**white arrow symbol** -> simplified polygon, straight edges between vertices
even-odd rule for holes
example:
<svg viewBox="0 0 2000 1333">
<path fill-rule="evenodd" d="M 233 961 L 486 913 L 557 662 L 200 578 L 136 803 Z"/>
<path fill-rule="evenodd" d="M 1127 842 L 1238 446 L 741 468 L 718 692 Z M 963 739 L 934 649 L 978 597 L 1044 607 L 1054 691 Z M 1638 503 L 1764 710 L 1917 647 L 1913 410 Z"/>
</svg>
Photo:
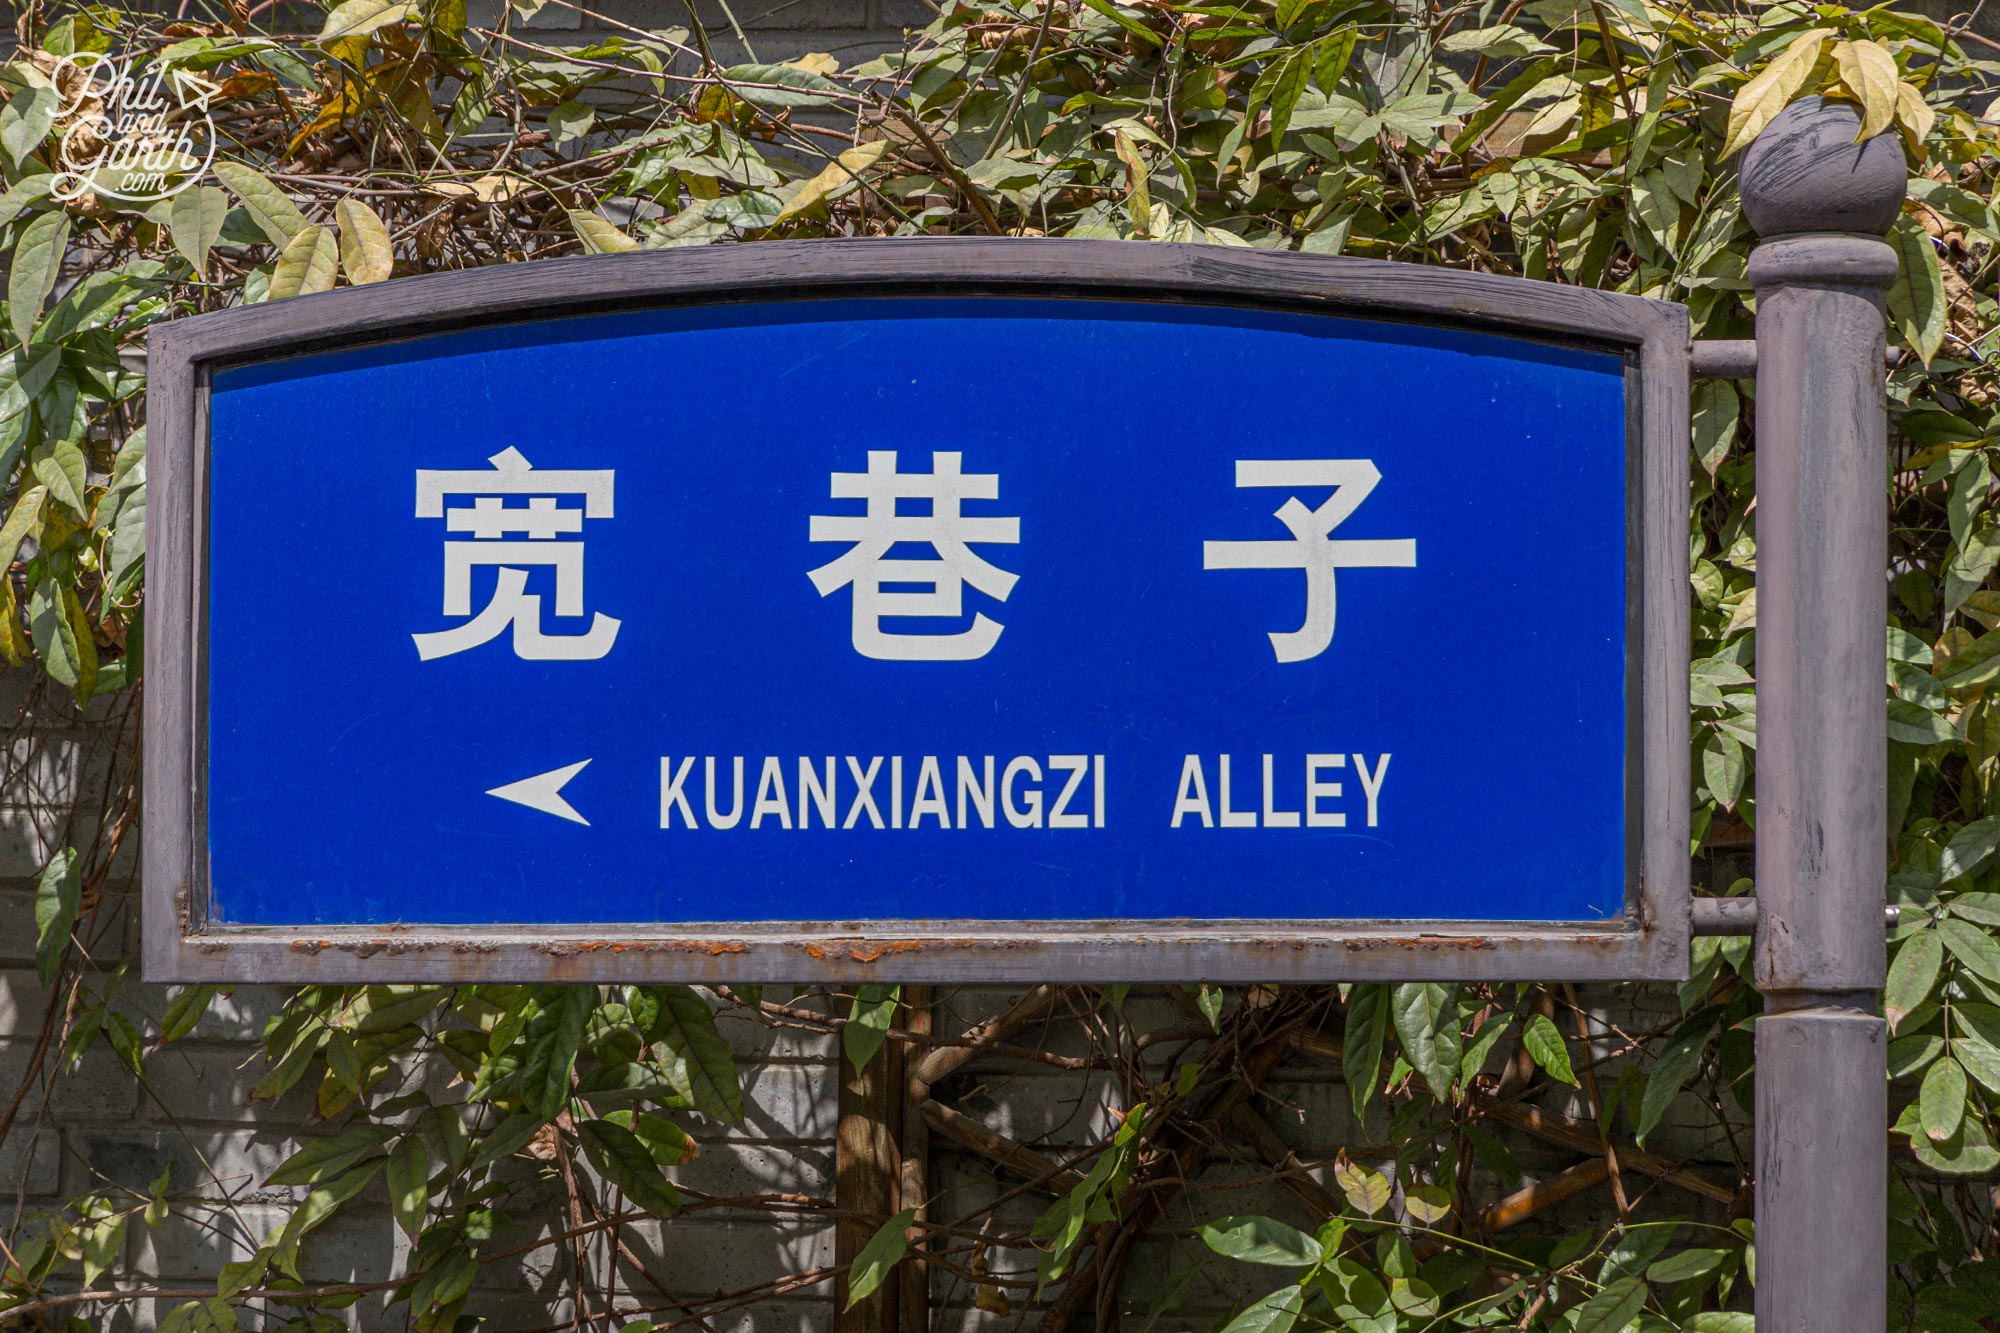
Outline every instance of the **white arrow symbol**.
<svg viewBox="0 0 2000 1333">
<path fill-rule="evenodd" d="M 208 102 L 223 92 L 221 86 L 183 70 L 177 68 L 171 71 L 171 78 L 175 86 L 176 94 L 183 108 L 192 105 L 204 112 L 208 112 Z"/>
<path fill-rule="evenodd" d="M 585 759 L 569 766 L 549 771 L 489 790 L 485 794 L 588 826 L 588 822 L 560 795 L 562 787 L 593 760 Z"/>
</svg>

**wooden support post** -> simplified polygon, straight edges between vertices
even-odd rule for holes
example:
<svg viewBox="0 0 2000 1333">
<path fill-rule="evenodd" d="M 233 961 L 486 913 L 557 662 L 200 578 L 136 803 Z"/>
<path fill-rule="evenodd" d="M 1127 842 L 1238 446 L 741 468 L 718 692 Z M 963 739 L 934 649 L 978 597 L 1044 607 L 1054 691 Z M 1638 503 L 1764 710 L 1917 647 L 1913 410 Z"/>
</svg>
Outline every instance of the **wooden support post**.
<svg viewBox="0 0 2000 1333">
<path fill-rule="evenodd" d="M 1907 175 L 1902 148 L 1892 133 L 1858 143 L 1861 121 L 1854 107 L 1809 96 L 1784 109 L 1746 151 L 1738 176 L 1743 212 L 1761 238 L 1746 273 L 1757 294 L 1758 780 L 1756 979 L 1767 1006 L 1756 1028 L 1756 1325 L 1760 1333 L 1874 1333 L 1885 1325 L 1887 1287 L 1886 1026 L 1877 1014 L 1885 970 L 1883 915 L 1887 846 L 1887 785 L 1884 686 L 1888 515 L 1883 298 L 1897 271 L 1897 253 L 1879 238 L 1899 216 Z"/>
<path fill-rule="evenodd" d="M 898 1211 L 897 1195 L 900 1173 L 901 1114 L 905 1103 L 904 1044 L 891 1040 L 863 1071 L 857 1073 L 842 1054 L 835 1173 L 836 1204 L 842 1213 L 835 1226 L 835 1261 L 850 1266 L 885 1220 Z M 833 1333 L 900 1333 L 898 1310 L 901 1284 L 888 1280 L 867 1298 L 849 1308 L 845 1278 L 838 1285 Z"/>
<path fill-rule="evenodd" d="M 915 1208 L 917 1221 L 925 1220 L 932 1187 L 929 1170 L 929 1129 L 921 1110 L 922 1102 L 928 1098 L 928 1086 L 920 1084 L 916 1071 L 918 1048 L 912 1048 L 904 1063 L 904 1075 L 899 1081 L 901 1127 L 900 1164 L 896 1206 L 899 1210 Z M 901 1333 L 929 1333 L 929 1272 L 921 1246 L 913 1246 L 910 1256 L 898 1270 L 900 1282 L 896 1323 Z M 905 1030 L 926 1035 L 932 1031 L 931 987 L 912 984 L 904 988 Z"/>
</svg>

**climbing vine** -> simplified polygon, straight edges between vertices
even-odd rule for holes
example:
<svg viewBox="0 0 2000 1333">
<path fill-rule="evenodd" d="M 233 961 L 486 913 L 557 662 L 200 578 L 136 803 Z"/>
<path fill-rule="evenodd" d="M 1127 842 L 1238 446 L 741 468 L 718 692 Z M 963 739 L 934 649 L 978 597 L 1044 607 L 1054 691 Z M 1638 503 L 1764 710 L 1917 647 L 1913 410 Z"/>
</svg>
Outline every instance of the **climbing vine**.
<svg viewBox="0 0 2000 1333">
<path fill-rule="evenodd" d="M 51 1118 L 54 1093 L 93 1047 L 107 1047 L 172 1115 L 151 1071 L 227 999 L 210 986 L 151 997 L 117 961 L 129 886 L 145 598 L 144 330 L 158 319 L 442 270 L 574 254 L 795 237 L 948 234 L 1091 237 L 1300 250 L 1476 269 L 1686 302 L 1698 338 L 1749 335 L 1748 233 L 1733 187 L 1736 152 L 1790 100 L 1810 92 L 1846 100 L 1905 145 L 1911 198 L 1891 233 L 1903 274 L 1892 293 L 1890 615 L 1891 937 L 1893 1305 L 1911 1326 L 1970 1333 L 2000 1304 L 1993 1192 L 2000 1155 L 2000 634 L 1995 174 L 2000 174 L 1992 42 L 1913 12 L 1790 3 L 1549 0 L 1420 5 L 1372 0 L 949 0 L 898 48 L 847 69 L 825 54 L 763 63 L 739 33 L 615 28 L 561 47 L 526 20 L 568 0 L 516 0 L 483 27 L 460 0 L 346 0 L 303 31 L 267 28 L 263 5 L 164 20 L 106 6 L 26 7 L 0 78 L 0 246 L 9 259 L 0 345 L 0 656 L 33 679 L 7 751 L 22 774 L 82 728 L 108 774 L 62 820 L 35 899 L 41 1012 L 19 1088 L 0 1088 L 0 1142 Z M 268 1024 L 251 1097 L 308 1096 L 324 1130 L 262 1182 L 298 1192 L 288 1221 L 200 1290 L 168 1290 L 122 1263 L 127 1235 L 178 1216 L 232 1235 L 230 1199 L 217 1182 L 160 1177 L 146 1193 L 104 1182 L 56 1207 L 0 1217 L 0 1325 L 85 1328 L 141 1298 L 164 1298 L 167 1328 L 322 1331 L 364 1297 L 420 1330 L 460 1329 L 481 1268 L 540 1251 L 567 1265 L 581 1323 L 628 1332 L 691 1325 L 794 1289 L 858 1301 L 919 1262 L 1001 1320 L 1175 1323 L 1183 1306 L 1233 1302 L 1232 1332 L 1475 1328 L 1744 1330 L 1756 1262 L 1747 1205 L 1753 992 L 1742 940 L 1700 939 L 1687 984 L 1609 996 L 1531 985 L 1188 988 L 1169 1023 L 1142 1023 L 1122 987 L 1053 991 L 962 1038 L 930 1036 L 902 992 L 476 985 L 305 987 Z M 676 1182 L 700 1137 L 745 1116 L 741 1079 L 717 1020 L 837 1036 L 850 1065 L 958 1051 L 1106 1076 L 1117 1092 L 1103 1139 L 1081 1152 L 956 1130 L 1044 1211 L 1023 1230 L 993 1207 L 951 1218 L 909 1199 L 852 1263 L 699 1300 L 651 1285 L 622 1228 L 724 1207 L 832 1219 L 834 1201 L 793 1194 L 718 1200 Z M 1705 380 L 1695 390 L 1689 525 L 1695 847 L 1709 893 L 1736 894 L 1755 820 L 1756 525 L 1749 383 Z M 95 112 L 73 57 L 100 51 L 213 86 L 214 164 L 164 199 L 59 189 L 58 146 Z M 1357 1138 L 1331 1163 L 1299 1162 L 1270 1130 L 1263 1082 L 1280 1061 L 1318 1061 L 1345 1076 Z M 363 1284 L 316 1281 L 302 1243 L 366 1191 L 384 1192 L 411 1245 L 406 1269 Z M 1228 1160 L 1289 1191 L 1308 1226 L 1237 1210 L 1202 1174 Z M 1187 1261 L 1157 1290 L 1120 1284 L 1134 1238 L 1172 1234 Z M 1533 1181 L 1515 1159 L 1528 1140 L 1573 1153 L 1574 1166 Z M 1670 1118 L 1699 1121 L 1700 1161 L 1665 1155 L 1656 1141 Z M 1564 1230 L 1563 1202 L 1608 1199 L 1611 1224 Z M 1058 1025 L 1084 1053 L 1050 1054 Z"/>
</svg>

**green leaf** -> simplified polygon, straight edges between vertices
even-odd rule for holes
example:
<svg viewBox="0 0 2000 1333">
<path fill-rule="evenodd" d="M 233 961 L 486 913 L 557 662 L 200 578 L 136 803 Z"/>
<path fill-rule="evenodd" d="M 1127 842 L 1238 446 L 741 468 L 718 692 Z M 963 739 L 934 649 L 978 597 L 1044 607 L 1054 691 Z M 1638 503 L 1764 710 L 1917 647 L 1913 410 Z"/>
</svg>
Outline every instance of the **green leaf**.
<svg viewBox="0 0 2000 1333">
<path fill-rule="evenodd" d="M 44 171 L 24 177 L 7 188 L 4 193 L 0 193 L 0 226 L 9 223 L 27 207 L 48 198 L 55 176 Z"/>
<path fill-rule="evenodd" d="M 1985 925 L 2000 925 L 2000 893 L 1982 891 L 1961 893 L 1950 899 L 1946 904 L 1947 909 L 1952 915 Z"/>
<path fill-rule="evenodd" d="M 1740 1312 L 1706 1312 L 1695 1315 L 1687 1327 L 1690 1333 L 1755 1333 L 1755 1320 L 1753 1314 Z"/>
<path fill-rule="evenodd" d="M 1410 1066 L 1423 1076 L 1435 1096 L 1441 1100 L 1448 1098 L 1459 1064 L 1462 1038 L 1457 1010 L 1457 987 L 1440 983 L 1406 983 L 1393 988 L 1391 1010 L 1396 1032 Z"/>
<path fill-rule="evenodd" d="M 429 1189 L 429 1158 L 423 1143 L 416 1134 L 407 1134 L 389 1155 L 386 1182 L 393 1214 L 399 1227 L 414 1240 L 420 1237 L 426 1214 Z"/>
<path fill-rule="evenodd" d="M 228 196 L 221 190 L 208 186 L 199 186 L 182 191 L 173 198 L 169 213 L 169 231 L 175 247 L 189 262 L 198 277 L 206 272 L 209 255 L 219 236 L 230 207 Z"/>
<path fill-rule="evenodd" d="M 1226 998 L 1223 988 L 1206 983 L 1198 986 L 1196 1000 L 1197 1006 L 1210 1024 L 1211 1031 L 1219 1033 L 1219 1022 Z"/>
<path fill-rule="evenodd" d="M 376 1153 L 397 1134 L 396 1129 L 388 1125 L 370 1124 L 353 1128 L 335 1137 L 314 1140 L 298 1150 L 275 1170 L 268 1179 L 268 1185 L 312 1185 L 339 1175 L 364 1159 Z"/>
<path fill-rule="evenodd" d="M 1971 874 L 1986 862 L 2000 846 L 2000 817 L 1988 816 L 1966 825 L 1953 835 L 1941 856 L 1939 866 L 1939 880 L 1945 882 Z"/>
<path fill-rule="evenodd" d="M 546 1120 L 555 1117 L 569 1097 L 572 1072 L 580 1049 L 582 1038 L 596 1003 L 595 986 L 560 986 L 545 994 L 544 1005 L 529 1021 L 527 1033 L 528 1050 L 520 1074 L 526 1110 Z"/>
<path fill-rule="evenodd" d="M 744 1111 L 740 1082 L 732 1052 L 717 1030 L 710 1006 L 692 989 L 685 986 L 660 987 L 662 1005 L 658 1023 L 658 1040 L 670 1055 L 665 1068 L 678 1091 L 703 1114 L 732 1123 L 741 1119 Z"/>
<path fill-rule="evenodd" d="M 95 645 L 71 587 L 47 576 L 37 583 L 29 604 L 30 633 L 45 670 L 54 679 L 71 688 L 80 700 L 88 698 L 94 687 L 97 664 Z"/>
<path fill-rule="evenodd" d="M 1946 331 L 1947 300 L 1935 242 L 1917 219 L 1906 214 L 1898 217 L 1887 238 L 1899 254 L 1898 272 L 1886 298 L 1890 314 L 1907 345 L 1928 365 L 1941 349 Z"/>
<path fill-rule="evenodd" d="M 476 1175 L 517 1153 L 536 1137 L 547 1119 L 527 1112 L 510 1116 L 499 1124 L 480 1141 L 479 1150 L 472 1158 L 467 1169 Z"/>
<path fill-rule="evenodd" d="M 1296 1325 L 1303 1308 L 1305 1293 L 1302 1287 L 1291 1285 L 1269 1294 L 1248 1307 L 1225 1326 L 1223 1333 L 1286 1333 Z"/>
<path fill-rule="evenodd" d="M 1716 1270 L 1733 1251 L 1713 1248 L 1691 1248 L 1652 1263 L 1646 1270 L 1646 1281 L 1670 1285 L 1702 1277 Z"/>
<path fill-rule="evenodd" d="M 1951 1012 L 1957 1028 L 1952 1045 L 1953 1053 L 1971 1076 L 1990 1091 L 2000 1093 L 2000 1008 L 1978 1002 L 1962 1002 L 1954 1005 Z"/>
<path fill-rule="evenodd" d="M 1283 1267 L 1309 1267 L 1322 1261 L 1321 1247 L 1315 1239 L 1285 1224 L 1264 1216 L 1232 1216 L 1201 1226 L 1197 1232 L 1210 1249 L 1219 1254 L 1246 1262 Z"/>
<path fill-rule="evenodd" d="M 224 1299 L 232 1297 L 264 1280 L 272 1255 L 271 1250 L 263 1250 L 247 1260 L 223 1264 L 218 1271 L 217 1282 L 218 1297 Z"/>
<path fill-rule="evenodd" d="M 1919 1133 L 1911 1136 L 1911 1148 L 1920 1162 L 1933 1170 L 1950 1175 L 1975 1176 L 1985 1175 L 2000 1167 L 2000 1151 L 1996 1149 L 1980 1117 L 1967 1116 L 1961 1121 L 1957 1135 L 1943 1142 L 1932 1141 L 1927 1135 Z"/>
<path fill-rule="evenodd" d="M 1530 1021 L 1523 1035 L 1523 1044 L 1536 1063 L 1552 1077 L 1564 1083 L 1573 1084 L 1577 1082 L 1564 1039 L 1553 1021 L 1546 1014 L 1536 1014 Z"/>
<path fill-rule="evenodd" d="M 416 17 L 420 11 L 418 5 L 408 0 L 345 0 L 329 13 L 317 39 L 321 46 L 343 39 L 368 35 L 382 27 Z"/>
<path fill-rule="evenodd" d="M 1644 1280 L 1637 1278 L 1626 1278 L 1609 1285 L 1585 1302 L 1576 1312 L 1572 1333 L 1621 1333 L 1637 1318 L 1645 1303 L 1647 1290 Z"/>
<path fill-rule="evenodd" d="M 1943 944 L 1935 930 L 1924 929 L 1902 940 L 1889 966 L 1884 995 L 1885 1014 L 1892 1028 L 1927 999 L 1936 983 L 1942 964 Z"/>
<path fill-rule="evenodd" d="M 164 1045 L 191 1033 L 217 993 L 217 987 L 209 984 L 183 987 L 168 1006 L 163 1018 L 158 1044 Z"/>
<path fill-rule="evenodd" d="M 53 857 L 42 872 L 35 895 L 34 912 L 37 929 L 36 962 L 38 974 L 44 989 L 52 987 L 78 913 L 80 901 L 80 867 L 77 852 L 72 848 L 64 848 Z"/>
<path fill-rule="evenodd" d="M 62 347 L 57 345 L 38 345 L 23 349 L 13 349 L 0 358 L 0 423 L 8 422 L 24 413 L 54 377 L 61 364 Z"/>
<path fill-rule="evenodd" d="M 1356 25 L 1349 24 L 1321 39 L 1318 44 L 1318 53 L 1314 63 L 1314 80 L 1322 91 L 1332 93 L 1350 61 L 1358 36 Z"/>
<path fill-rule="evenodd" d="M 19 342 L 25 345 L 30 342 L 43 303 L 57 280 L 66 251 L 70 230 L 69 213 L 58 209 L 36 217 L 25 229 L 15 247 L 8 278 L 7 297 L 11 325 Z"/>
<path fill-rule="evenodd" d="M 1887 706 L 1887 733 L 1891 740 L 1919 746 L 1947 743 L 1960 739 L 1959 734 L 1946 719 L 1909 700 L 1891 699 Z"/>
<path fill-rule="evenodd" d="M 1727 458 L 1736 438 L 1740 416 L 1741 400 L 1734 386 L 1726 380 L 1704 379 L 1694 388 L 1692 421 L 1696 458 L 1712 477 Z"/>
<path fill-rule="evenodd" d="M 47 490 L 49 495 L 63 504 L 80 520 L 88 517 L 89 507 L 85 500 L 86 466 L 82 451 L 76 444 L 68 441 L 58 441 L 35 459 L 32 471 L 35 477 Z"/>
<path fill-rule="evenodd" d="M 864 1070 L 884 1045 L 899 1001 L 900 987 L 864 985 L 857 989 L 841 1033 L 843 1049 L 849 1063 L 856 1072 Z"/>
<path fill-rule="evenodd" d="M 1155 47 L 1162 45 L 1161 37 L 1143 24 L 1119 11 L 1109 0 L 1083 0 L 1084 6 L 1109 19 L 1130 34 Z"/>
<path fill-rule="evenodd" d="M 255 170 L 237 163 L 219 160 L 212 167 L 214 174 L 240 201 L 252 220 L 272 244 L 283 247 L 310 224 L 305 216 L 280 187 Z"/>
<path fill-rule="evenodd" d="M 1948 1055 L 1931 1065 L 1922 1082 L 1919 1096 L 1920 1122 L 1924 1134 L 1934 1141 L 1945 1142 L 1956 1135 L 1965 1116 L 1968 1087 L 1965 1070 Z"/>
<path fill-rule="evenodd" d="M 377 1156 L 360 1163 L 329 1183 L 312 1189 L 295 1210 L 280 1234 L 278 1244 L 280 1248 L 294 1243 L 333 1214 L 341 1204 L 361 1191 L 386 1164 L 386 1156 Z"/>
<path fill-rule="evenodd" d="M 148 1190 L 148 1202 L 143 1216 L 149 1229 L 156 1231 L 168 1215 L 169 1205 L 167 1195 L 171 1185 L 172 1166 L 168 1164 L 150 1184 Z"/>
<path fill-rule="evenodd" d="M 56 89 L 45 84 L 36 84 L 17 91 L 0 114 L 0 149 L 10 162 L 20 166 L 47 138 L 61 108 L 62 99 Z"/>
<path fill-rule="evenodd" d="M 913 1207 L 903 1210 L 892 1217 L 874 1234 L 856 1257 L 847 1279 L 848 1296 L 844 1308 L 851 1309 L 878 1289 L 890 1270 L 905 1257 L 908 1246 L 907 1231 L 914 1221 L 917 1210 Z"/>
<path fill-rule="evenodd" d="M 1698 1068 L 1714 1028 L 1713 1020 L 1699 1020 L 1685 1025 L 1665 1049 L 1648 1074 L 1635 1131 L 1635 1139 L 1641 1144 Z"/>
<path fill-rule="evenodd" d="M 0 528 L 0 572 L 11 566 L 18 555 L 21 544 L 27 537 L 38 530 L 41 512 L 48 495 L 47 486 L 37 485 L 23 488 L 5 522 Z"/>
<path fill-rule="evenodd" d="M 663 1216 L 679 1211 L 680 1197 L 667 1181 L 651 1152 L 629 1129 L 609 1120 L 586 1120 L 577 1123 L 579 1138 L 592 1162 L 605 1177 L 620 1188 L 632 1202 L 651 1213 Z"/>
<path fill-rule="evenodd" d="M 727 68 L 721 76 L 732 92 L 745 101 L 766 107 L 822 107 L 831 105 L 846 93 L 841 85 L 825 77 L 793 66 L 747 63 Z"/>
<path fill-rule="evenodd" d="M 1483 1071 L 1493 1049 L 1503 1035 L 1513 1026 L 1513 1016 L 1505 1013 L 1490 1016 L 1479 1028 L 1471 1041 L 1466 1044 L 1460 1060 L 1458 1078 L 1462 1081 L 1471 1080 Z"/>
<path fill-rule="evenodd" d="M 267 300 L 276 300 L 331 290 L 335 282 L 339 256 L 339 242 L 330 229 L 308 223 L 283 246 L 268 289 Z"/>
<path fill-rule="evenodd" d="M 1726 731 L 1718 729 L 1711 734 L 1702 750 L 1703 780 L 1711 795 L 1725 809 L 1734 809 L 1742 793 L 1747 770 L 1743 746 L 1735 737 Z"/>
<path fill-rule="evenodd" d="M 1984 930 L 1966 921 L 1947 918 L 1937 924 L 1936 931 L 1948 951 L 1963 965 L 1979 976 L 1991 981 L 2000 981 L 2000 943 Z"/>
<path fill-rule="evenodd" d="M 1364 1120 L 1368 1104 L 1375 1094 L 1381 1075 L 1381 1059 L 1389 1023 L 1390 987 L 1377 983 L 1356 983 L 1348 995 L 1342 1056 L 1343 1077 L 1350 1093 L 1357 1123 Z"/>
</svg>

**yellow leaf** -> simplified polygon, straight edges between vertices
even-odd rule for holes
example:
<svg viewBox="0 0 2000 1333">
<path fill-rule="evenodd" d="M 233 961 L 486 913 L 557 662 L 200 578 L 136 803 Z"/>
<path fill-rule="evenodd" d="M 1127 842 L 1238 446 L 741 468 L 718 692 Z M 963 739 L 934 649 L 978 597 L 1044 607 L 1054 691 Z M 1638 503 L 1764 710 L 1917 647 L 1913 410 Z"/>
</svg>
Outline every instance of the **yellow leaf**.
<svg viewBox="0 0 2000 1333">
<path fill-rule="evenodd" d="M 843 193 L 857 184 L 860 172 L 880 158 L 887 151 L 887 140 L 876 140 L 846 150 L 813 177 L 804 182 L 782 208 L 776 220 L 780 222 L 804 212 L 821 200 Z"/>
<path fill-rule="evenodd" d="M 1382 1174 L 1366 1166 L 1351 1162 L 1343 1151 L 1337 1156 L 1333 1169 L 1336 1182 L 1352 1206 L 1365 1215 L 1372 1216 L 1389 1203 L 1392 1191 L 1390 1183 Z"/>
<path fill-rule="evenodd" d="M 1127 169 L 1129 193 L 1128 209 L 1137 235 L 1142 238 L 1150 234 L 1151 209 L 1148 172 L 1145 162 L 1132 138 L 1123 129 L 1116 131 L 1115 142 L 1117 154 Z"/>
<path fill-rule="evenodd" d="M 17 667 L 26 665 L 30 658 L 31 648 L 22 624 L 16 594 L 10 577 L 0 571 L 0 653 L 10 665 Z"/>
<path fill-rule="evenodd" d="M 473 186 L 457 181 L 438 181 L 426 183 L 423 187 L 426 191 L 448 198 L 476 198 L 478 192 Z"/>
<path fill-rule="evenodd" d="M 363 285 L 384 280 L 391 275 L 393 264 L 393 249 L 386 225 L 377 213 L 358 197 L 350 196 L 336 204 L 335 214 L 340 230 L 340 264 L 354 285 Z"/>
<path fill-rule="evenodd" d="M 783 63 L 788 66 L 821 76 L 829 76 L 837 72 L 840 67 L 838 60 L 825 53 L 810 53 Z"/>
<path fill-rule="evenodd" d="M 338 259 L 338 245 L 333 232 L 329 228 L 309 223 L 281 251 L 269 287 L 268 299 L 274 300 L 325 291 L 333 287 Z"/>
<path fill-rule="evenodd" d="M 486 203 L 505 202 L 533 190 L 532 184 L 519 178 L 504 174 L 489 174 L 475 179 L 471 184 L 471 190 L 477 198 Z"/>
<path fill-rule="evenodd" d="M 1795 96 L 1807 81 L 1832 31 L 1824 28 L 1804 32 L 1739 90 L 1731 105 L 1722 157 L 1727 158 L 1753 140 Z"/>
<path fill-rule="evenodd" d="M 1897 82 L 1896 123 L 1905 140 L 1912 157 L 1920 161 L 1925 157 L 1925 143 L 1936 120 L 1936 111 L 1927 102 L 1918 88 L 1906 82 Z"/>
<path fill-rule="evenodd" d="M 304 141 L 316 134 L 339 126 L 360 107 L 360 94 L 357 81 L 351 78 L 344 81 L 339 91 L 291 138 L 288 151 L 295 154 Z"/>
<path fill-rule="evenodd" d="M 607 220 L 593 213 L 582 210 L 567 210 L 569 219 L 588 252 L 598 254 L 632 251 L 641 248 L 638 243 Z"/>
<path fill-rule="evenodd" d="M 1894 59 L 1887 50 L 1871 40 L 1836 42 L 1834 49 L 1835 62 L 1842 82 L 1862 108 L 1862 123 L 1856 142 L 1866 141 L 1889 128 L 1896 112 L 1899 75 Z"/>
<path fill-rule="evenodd" d="M 416 14 L 418 6 L 408 0 L 346 0 L 329 13 L 318 39 L 322 45 L 337 40 L 365 35 L 387 25 L 408 19 Z"/>
</svg>

